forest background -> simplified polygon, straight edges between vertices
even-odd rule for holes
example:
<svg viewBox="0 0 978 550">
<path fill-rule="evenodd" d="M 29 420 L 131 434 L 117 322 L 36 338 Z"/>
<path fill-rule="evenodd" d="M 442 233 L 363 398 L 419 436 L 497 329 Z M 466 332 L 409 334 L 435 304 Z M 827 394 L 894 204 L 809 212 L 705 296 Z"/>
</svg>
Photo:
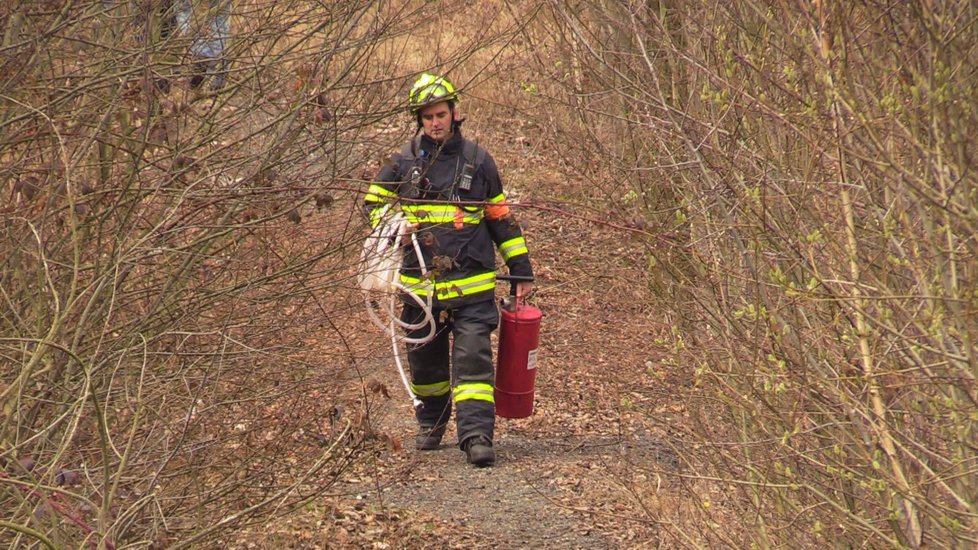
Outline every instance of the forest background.
<svg viewBox="0 0 978 550">
<path fill-rule="evenodd" d="M 525 0 L 513 2 L 233 0 L 224 88 L 192 87 L 191 35 L 164 30 L 173 6 L 159 1 L 16 0 L 0 6 L 0 209 L 0 541 L 19 547 L 199 547 L 260 541 L 291 521 L 329 537 L 309 545 L 385 546 L 396 540 L 454 547 L 467 541 L 458 524 L 419 530 L 393 507 L 349 503 L 336 492 L 353 472 L 369 471 L 378 487 L 404 473 L 404 432 L 384 425 L 384 409 L 400 397 L 383 337 L 366 320 L 356 282 L 359 250 L 368 229 L 357 203 L 381 163 L 415 128 L 403 109 L 409 85 L 423 69 L 448 75 L 461 90 L 467 130 L 496 154 L 533 251 L 544 324 L 538 413 L 509 433 L 554 438 L 605 436 L 618 453 L 566 478 L 551 506 L 588 521 L 609 546 L 967 548 L 978 545 L 978 260 L 978 192 L 973 165 L 977 135 L 978 6 L 968 1 L 685 1 Z M 583 479 L 611 468 L 618 491 L 579 490 Z M 207 32 L 208 2 L 195 2 L 194 32 Z M 601 521 L 601 511 L 613 504 L 616 522 Z"/>
</svg>

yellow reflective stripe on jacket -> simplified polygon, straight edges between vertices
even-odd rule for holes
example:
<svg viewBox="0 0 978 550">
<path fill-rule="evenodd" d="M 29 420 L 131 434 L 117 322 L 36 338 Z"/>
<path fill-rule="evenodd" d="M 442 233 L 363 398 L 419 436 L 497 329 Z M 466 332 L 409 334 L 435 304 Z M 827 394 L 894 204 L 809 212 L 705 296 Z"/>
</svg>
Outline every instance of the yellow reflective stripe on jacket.
<svg viewBox="0 0 978 550">
<path fill-rule="evenodd" d="M 479 400 L 494 403 L 494 393 L 492 385 L 484 383 L 460 383 L 453 389 L 453 401 L 458 402 L 468 400 Z"/>
<path fill-rule="evenodd" d="M 492 204 L 498 204 L 504 202 L 505 202 L 505 193 L 501 193 L 496 196 L 489 199 L 489 203 Z"/>
<path fill-rule="evenodd" d="M 443 281 L 436 281 L 434 286 L 437 299 L 446 300 L 493 290 L 495 286 L 495 272 L 489 272 L 460 279 Z M 431 286 L 420 279 L 403 274 L 400 274 L 400 282 L 406 286 L 409 291 L 422 297 L 428 297 Z"/>
<path fill-rule="evenodd" d="M 421 297 L 428 297 L 431 293 L 432 285 L 428 282 L 418 278 L 409 276 L 402 273 L 399 276 L 400 282 L 406 287 L 408 291 Z"/>
<path fill-rule="evenodd" d="M 528 250 L 526 246 L 525 239 L 521 236 L 503 242 L 498 247 L 502 256 L 505 261 L 522 254 L 528 254 Z"/>
<path fill-rule="evenodd" d="M 365 202 L 386 202 L 397 198 L 397 194 L 378 184 L 372 184 L 368 189 L 364 199 Z"/>
<path fill-rule="evenodd" d="M 460 279 L 448 281 L 438 281 L 435 285 L 437 299 L 444 300 L 477 294 L 481 292 L 494 290 L 495 286 L 495 272 L 490 272 Z"/>
<path fill-rule="evenodd" d="M 447 204 L 445 205 L 403 205 L 402 209 L 408 222 L 413 223 L 451 223 L 455 221 L 458 207 Z M 477 224 L 481 222 L 483 217 L 483 211 L 481 208 L 471 212 L 463 210 L 462 222 L 468 224 Z"/>
<path fill-rule="evenodd" d="M 421 397 L 428 397 L 446 395 L 451 390 L 450 383 L 448 380 L 430 384 L 411 384 L 411 388 L 414 394 Z"/>
<path fill-rule="evenodd" d="M 374 208 L 370 211 L 369 216 L 369 221 L 371 228 L 376 228 L 382 219 L 386 217 L 386 213 L 385 208 L 379 206 Z"/>
</svg>

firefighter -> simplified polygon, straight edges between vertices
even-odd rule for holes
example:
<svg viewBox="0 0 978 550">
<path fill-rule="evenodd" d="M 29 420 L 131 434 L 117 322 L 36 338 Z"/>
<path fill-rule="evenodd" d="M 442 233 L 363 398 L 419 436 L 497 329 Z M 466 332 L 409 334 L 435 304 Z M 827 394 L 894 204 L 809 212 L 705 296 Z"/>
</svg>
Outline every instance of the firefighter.
<svg viewBox="0 0 978 550">
<path fill-rule="evenodd" d="M 415 441 L 417 450 L 438 449 L 454 406 L 459 448 L 466 453 L 467 461 L 479 467 L 491 466 L 495 460 L 493 441 L 495 416 L 493 359 L 490 336 L 500 320 L 494 297 L 497 249 L 512 275 L 528 279 L 517 284 L 517 300 L 524 300 L 532 290 L 533 274 L 524 237 L 507 203 L 495 161 L 485 149 L 462 136 L 458 92 L 446 77 L 423 73 L 409 92 L 408 107 L 421 133 L 402 147 L 381 170 L 364 198 L 372 227 L 380 223 L 385 204 L 395 204 L 405 216 L 402 225 L 403 242 L 410 242 L 410 232 L 417 238 L 428 274 L 423 273 L 414 246 L 406 246 L 399 281 L 423 300 L 431 291 L 436 333 L 432 341 L 407 347 L 412 389 L 422 403 L 416 410 L 419 431 Z M 401 319 L 407 323 L 418 323 L 426 316 L 416 300 L 404 298 Z M 408 332 L 408 337 L 418 337 L 431 329 L 427 327 Z"/>
</svg>

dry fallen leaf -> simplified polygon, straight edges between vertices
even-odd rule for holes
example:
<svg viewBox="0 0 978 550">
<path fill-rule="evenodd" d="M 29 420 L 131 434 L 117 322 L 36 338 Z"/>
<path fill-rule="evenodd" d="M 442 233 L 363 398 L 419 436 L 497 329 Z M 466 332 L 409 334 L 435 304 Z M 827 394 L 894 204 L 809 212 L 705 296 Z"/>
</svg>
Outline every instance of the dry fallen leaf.
<svg viewBox="0 0 978 550">
<path fill-rule="evenodd" d="M 380 382 L 375 380 L 371 380 L 368 384 L 368 389 L 373 393 L 381 395 L 387 399 L 391 398 L 389 391 L 386 385 Z"/>
</svg>

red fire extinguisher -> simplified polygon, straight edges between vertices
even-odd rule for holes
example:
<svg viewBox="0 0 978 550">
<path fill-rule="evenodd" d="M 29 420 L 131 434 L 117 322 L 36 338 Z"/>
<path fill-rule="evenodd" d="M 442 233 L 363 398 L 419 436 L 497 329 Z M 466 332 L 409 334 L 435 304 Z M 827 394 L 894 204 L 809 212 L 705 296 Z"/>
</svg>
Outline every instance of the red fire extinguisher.
<svg viewBox="0 0 978 550">
<path fill-rule="evenodd" d="M 511 297 L 500 299 L 500 329 L 498 342 L 497 365 L 494 394 L 496 415 L 507 418 L 525 418 L 533 413 L 535 376 L 537 371 L 539 337 L 542 313 L 538 308 L 524 303 L 517 303 L 516 292 L 517 282 L 533 280 L 528 277 L 497 275 L 497 279 L 511 281 Z"/>
</svg>

